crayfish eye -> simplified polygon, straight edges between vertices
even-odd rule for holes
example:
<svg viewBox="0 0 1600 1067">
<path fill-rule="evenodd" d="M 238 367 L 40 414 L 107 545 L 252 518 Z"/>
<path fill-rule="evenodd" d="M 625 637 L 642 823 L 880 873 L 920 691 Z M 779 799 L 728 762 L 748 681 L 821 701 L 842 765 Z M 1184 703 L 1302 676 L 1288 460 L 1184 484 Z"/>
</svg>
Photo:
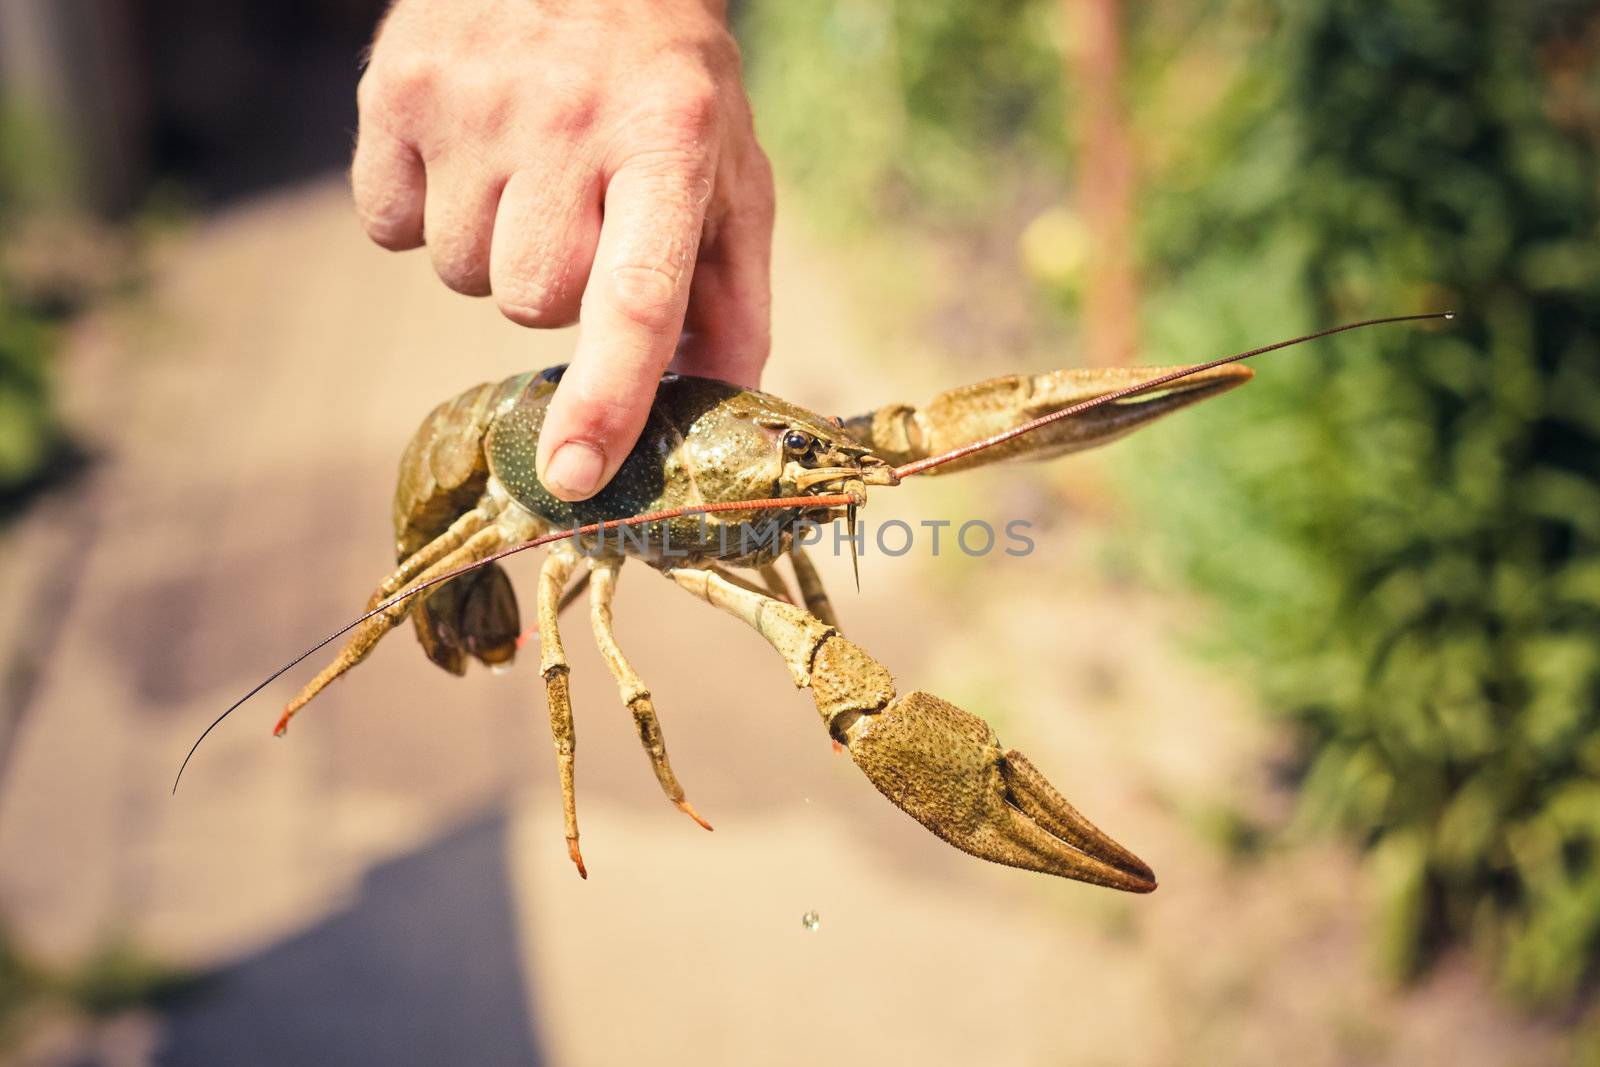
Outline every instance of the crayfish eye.
<svg viewBox="0 0 1600 1067">
<path fill-rule="evenodd" d="M 783 437 L 783 446 L 786 452 L 795 455 L 802 455 L 808 451 L 813 443 L 813 439 L 807 434 L 798 430 L 789 430 Z"/>
</svg>

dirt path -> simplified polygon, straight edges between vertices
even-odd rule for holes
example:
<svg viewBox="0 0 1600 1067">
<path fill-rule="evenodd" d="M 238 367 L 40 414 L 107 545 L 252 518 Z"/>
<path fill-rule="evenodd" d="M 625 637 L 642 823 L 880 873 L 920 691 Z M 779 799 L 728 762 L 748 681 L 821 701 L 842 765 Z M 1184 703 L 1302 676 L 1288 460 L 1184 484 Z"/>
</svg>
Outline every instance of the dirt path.
<svg viewBox="0 0 1600 1067">
<path fill-rule="evenodd" d="M 962 561 L 870 557 L 860 598 L 848 592 L 848 561 L 826 561 L 847 628 L 903 677 L 989 714 L 1088 814 L 1144 855 L 1164 878 L 1161 892 L 1139 900 L 987 866 L 948 849 L 883 802 L 846 759 L 832 754 L 810 706 L 757 637 L 634 567 L 619 596 L 619 636 L 654 687 L 678 773 L 717 833 L 702 833 L 662 802 L 579 616 L 571 623 L 587 884 L 566 864 L 537 671 L 449 679 L 399 635 L 309 710 L 285 743 L 267 736 L 284 684 L 214 733 L 173 800 L 170 776 L 200 726 L 276 662 L 356 609 L 387 565 L 389 495 L 398 450 L 429 406 L 472 382 L 564 360 L 573 335 L 524 332 L 437 285 L 420 256 L 388 257 L 361 241 L 338 184 L 321 184 L 228 213 L 175 240 L 159 261 L 150 308 L 86 325 L 72 348 L 70 399 L 104 457 L 77 492 L 48 502 L 7 537 L 0 636 L 38 653 L 14 694 L 27 700 L 0 782 L 0 911 L 33 953 L 67 962 L 116 934 L 163 958 L 218 972 L 198 993 L 163 1013 L 50 1029 L 22 1059 L 34 1063 L 851 1063 L 1556 1063 L 1556 1038 L 1491 1006 L 1466 968 L 1448 968 L 1421 990 L 1392 998 L 1366 969 L 1358 888 L 1343 856 L 1310 848 L 1235 861 L 1205 842 L 1208 812 L 1270 803 L 1258 771 L 1269 741 L 1239 693 L 1171 651 L 1172 607 L 1092 574 L 1104 527 L 1053 526 L 1047 554 L 985 561 L 981 587 Z M 776 390 L 839 412 L 933 390 L 869 359 L 827 263 L 791 233 L 779 245 Z M 913 522 L 977 500 L 1031 501 L 1028 472 L 1007 472 L 982 489 L 908 489 L 882 509 Z M 532 562 L 513 568 L 525 591 Z"/>
</svg>

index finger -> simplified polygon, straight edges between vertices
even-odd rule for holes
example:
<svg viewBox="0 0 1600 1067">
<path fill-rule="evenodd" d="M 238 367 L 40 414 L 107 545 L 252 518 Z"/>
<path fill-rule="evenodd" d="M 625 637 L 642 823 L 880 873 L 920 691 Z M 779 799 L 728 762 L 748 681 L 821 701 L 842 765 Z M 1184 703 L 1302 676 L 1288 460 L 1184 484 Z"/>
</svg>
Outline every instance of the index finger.
<svg viewBox="0 0 1600 1067">
<path fill-rule="evenodd" d="M 554 495 L 570 501 L 590 497 L 611 478 L 639 436 L 655 396 L 658 379 L 675 352 L 682 327 L 710 189 L 710 165 L 675 154 L 639 157 L 617 170 L 606 191 L 604 220 L 581 311 L 581 330 L 576 352 L 552 399 L 540 436 L 537 464 L 541 480 Z"/>
</svg>

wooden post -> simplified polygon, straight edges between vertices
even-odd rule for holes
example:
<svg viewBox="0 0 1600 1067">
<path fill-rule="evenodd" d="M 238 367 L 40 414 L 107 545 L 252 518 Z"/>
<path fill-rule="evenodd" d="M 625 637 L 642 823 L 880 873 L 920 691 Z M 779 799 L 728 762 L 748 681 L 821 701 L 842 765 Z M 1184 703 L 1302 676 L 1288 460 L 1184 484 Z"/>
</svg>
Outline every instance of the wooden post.
<svg viewBox="0 0 1600 1067">
<path fill-rule="evenodd" d="M 1086 362 L 1099 367 L 1132 364 L 1137 353 L 1138 292 L 1134 258 L 1136 174 L 1135 150 L 1122 96 L 1122 5 L 1119 0 L 1061 0 L 1068 39 L 1065 46 L 1069 94 L 1075 93 L 1078 120 L 1078 201 L 1090 242 L 1083 305 Z"/>
<path fill-rule="evenodd" d="M 146 177 L 146 104 L 128 0 L 0 0 L 0 103 L 41 138 L 35 173 L 22 175 L 26 190 L 50 202 L 34 206 L 79 209 L 110 215 L 131 207 Z"/>
</svg>

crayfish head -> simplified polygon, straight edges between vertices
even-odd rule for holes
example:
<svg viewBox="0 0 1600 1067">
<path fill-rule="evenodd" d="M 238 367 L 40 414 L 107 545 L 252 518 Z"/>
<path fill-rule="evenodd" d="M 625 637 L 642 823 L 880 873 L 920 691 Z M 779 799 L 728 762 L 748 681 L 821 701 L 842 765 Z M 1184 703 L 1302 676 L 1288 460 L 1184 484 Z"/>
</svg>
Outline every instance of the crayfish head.
<svg viewBox="0 0 1600 1067">
<path fill-rule="evenodd" d="M 752 390 L 736 390 L 703 412 L 695 413 L 685 438 L 703 495 L 727 499 L 829 495 L 851 491 L 845 484 L 853 480 L 863 485 L 892 483 L 885 478 L 892 468 L 872 454 L 872 448 L 848 433 L 841 419 L 829 418 L 771 395 Z"/>
</svg>

